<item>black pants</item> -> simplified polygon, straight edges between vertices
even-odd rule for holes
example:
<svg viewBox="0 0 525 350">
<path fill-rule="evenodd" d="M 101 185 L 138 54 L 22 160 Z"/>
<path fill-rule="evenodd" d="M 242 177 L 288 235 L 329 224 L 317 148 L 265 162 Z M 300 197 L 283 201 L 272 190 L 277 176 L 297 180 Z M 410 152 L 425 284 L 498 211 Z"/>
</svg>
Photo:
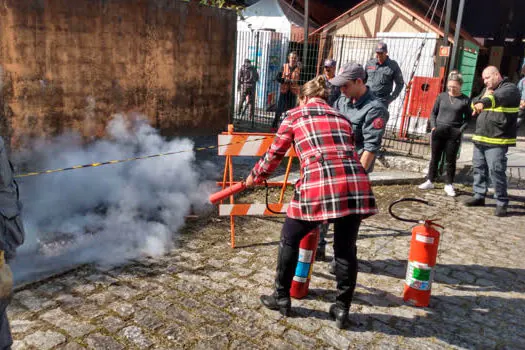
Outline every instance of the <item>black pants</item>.
<svg viewBox="0 0 525 350">
<path fill-rule="evenodd" d="M 275 116 L 272 125 L 273 128 L 277 128 L 279 124 L 280 120 L 282 114 L 291 109 L 295 107 L 297 103 L 297 96 L 289 90 L 287 93 L 280 93 L 278 101 Z"/>
<path fill-rule="evenodd" d="M 361 215 L 350 215 L 329 221 L 334 223 L 334 251 L 336 266 L 335 266 L 337 286 L 338 293 L 336 299 L 336 303 L 345 308 L 349 308 L 352 300 L 356 284 L 358 270 L 357 251 L 356 243 L 361 220 Z M 318 226 L 322 222 L 316 221 L 307 221 L 292 219 L 287 217 L 283 226 L 281 236 L 281 245 L 298 252 L 301 239 L 306 236 L 309 232 Z M 297 263 L 297 257 L 292 261 L 283 261 L 282 263 L 293 266 L 282 266 L 283 269 L 291 268 L 295 271 Z M 293 276 L 292 274 L 289 281 L 281 281 L 280 285 L 287 286 L 291 285 Z"/>
<path fill-rule="evenodd" d="M 444 151 L 446 160 L 446 184 L 452 184 L 454 180 L 456 168 L 456 161 L 457 155 L 460 145 L 462 133 L 461 133 L 460 128 L 449 126 L 439 126 L 432 132 L 431 139 L 431 158 L 429 167 L 428 178 L 431 181 L 435 181 L 437 177 L 438 167 Z"/>
</svg>

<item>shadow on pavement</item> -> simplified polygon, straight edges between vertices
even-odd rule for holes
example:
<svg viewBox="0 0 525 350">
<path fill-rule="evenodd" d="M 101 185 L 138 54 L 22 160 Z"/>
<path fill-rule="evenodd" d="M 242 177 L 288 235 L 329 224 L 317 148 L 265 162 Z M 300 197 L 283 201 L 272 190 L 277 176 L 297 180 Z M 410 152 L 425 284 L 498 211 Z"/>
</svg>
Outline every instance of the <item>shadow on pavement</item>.
<svg viewBox="0 0 525 350">
<path fill-rule="evenodd" d="M 429 308 L 414 308 L 413 317 L 407 316 L 406 306 L 411 307 L 403 302 L 402 297 L 383 290 L 358 284 L 359 289 L 355 293 L 352 305 L 360 309 L 359 305 L 386 308 L 384 313 L 351 313 L 350 318 L 351 323 L 348 332 L 375 332 L 411 338 L 436 338 L 451 345 L 472 349 L 485 348 L 525 348 L 525 338 L 520 330 L 522 318 L 518 316 L 525 314 L 525 305 L 522 298 L 518 298 L 490 295 L 486 293 L 502 293 L 506 292 L 525 293 L 525 269 L 507 268 L 477 265 L 437 264 L 435 269 L 436 273 L 434 281 L 441 284 L 444 292 L 451 295 L 432 295 Z M 368 273 L 398 278 L 401 286 L 405 276 L 406 260 L 385 259 L 387 260 L 360 261 L 360 265 L 367 265 Z M 337 294 L 334 282 L 334 289 L 311 288 L 306 298 L 325 301 L 327 311 L 330 304 L 334 302 Z M 313 317 L 323 320 L 331 319 L 328 312 L 314 311 L 299 307 L 293 307 L 297 317 Z M 334 276 L 321 273 L 313 273 L 318 277 L 335 280 Z M 517 317 L 511 317 L 510 313 L 516 313 Z M 366 293 L 360 292 L 364 289 Z"/>
<path fill-rule="evenodd" d="M 510 318 L 507 312 L 515 310 L 523 310 L 523 300 L 519 298 L 507 298 L 485 295 L 448 295 L 432 296 L 430 306 L 426 308 L 418 308 L 406 305 L 414 310 L 413 317 L 407 316 L 406 306 L 398 312 L 393 309 L 405 305 L 401 297 L 385 291 L 372 288 L 364 288 L 371 293 L 356 293 L 352 305 L 359 305 L 389 308 L 382 313 L 363 313 L 359 312 L 350 313 L 350 324 L 346 332 L 376 332 L 385 334 L 410 338 L 436 338 L 453 346 L 471 349 L 488 348 L 511 349 L 522 349 L 525 343 L 519 319 Z M 292 305 L 293 316 L 298 318 L 311 317 L 323 320 L 331 320 L 328 312 L 310 310 L 306 308 Z M 326 311 L 335 300 L 336 290 L 311 289 L 308 298 L 320 299 L 326 302 Z"/>
<path fill-rule="evenodd" d="M 473 265 L 445 264 L 437 263 L 435 267 L 435 272 L 434 281 L 438 283 L 445 284 L 450 288 L 458 290 L 508 292 L 512 292 L 525 293 L 525 281 L 522 276 L 525 276 L 525 269 L 505 268 L 493 266 Z M 368 273 L 398 278 L 402 281 L 405 277 L 406 260 L 384 259 L 386 260 L 359 261 L 359 263 L 369 266 L 372 270 Z M 385 268 L 386 265 L 395 268 Z"/>
</svg>

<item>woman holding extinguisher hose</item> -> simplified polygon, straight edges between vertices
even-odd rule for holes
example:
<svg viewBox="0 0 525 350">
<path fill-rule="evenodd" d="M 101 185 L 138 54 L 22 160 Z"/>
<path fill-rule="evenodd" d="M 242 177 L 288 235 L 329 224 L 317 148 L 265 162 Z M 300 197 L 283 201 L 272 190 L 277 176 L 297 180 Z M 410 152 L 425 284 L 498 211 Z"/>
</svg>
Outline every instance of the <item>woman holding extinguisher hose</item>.
<svg viewBox="0 0 525 350">
<path fill-rule="evenodd" d="M 246 180 L 247 187 L 263 183 L 276 168 L 292 144 L 300 160 L 302 177 L 295 185 L 294 194 L 287 211 L 287 216 L 283 225 L 278 253 L 274 293 L 270 295 L 262 295 L 260 299 L 264 306 L 273 310 L 278 310 L 286 317 L 291 309 L 290 289 L 298 260 L 300 240 L 324 221 L 334 222 L 334 252 L 336 263 L 337 296 L 335 304 L 331 305 L 329 312 L 339 328 L 345 327 L 356 283 L 357 269 L 356 241 L 361 220 L 377 213 L 375 200 L 368 177 L 360 162 L 354 146 L 354 137 L 350 122 L 341 114 L 330 107 L 326 102 L 327 92 L 325 80 L 322 76 L 305 83 L 301 88 L 299 94 L 300 106 L 288 111 L 278 130 L 273 143 L 265 155 L 255 166 Z"/>
<path fill-rule="evenodd" d="M 457 195 L 453 186 L 456 168 L 456 160 L 460 145 L 463 132 L 468 124 L 468 119 L 471 115 L 470 102 L 469 98 L 460 92 L 463 82 L 462 75 L 454 70 L 449 76 L 447 83 L 447 92 L 440 93 L 436 100 L 430 117 L 431 131 L 431 157 L 427 179 L 423 184 L 419 185 L 419 189 L 425 190 L 434 188 L 434 182 L 437 177 L 439 163 L 444 151 L 446 159 L 446 177 L 444 190 L 447 195 L 453 197 Z"/>
</svg>

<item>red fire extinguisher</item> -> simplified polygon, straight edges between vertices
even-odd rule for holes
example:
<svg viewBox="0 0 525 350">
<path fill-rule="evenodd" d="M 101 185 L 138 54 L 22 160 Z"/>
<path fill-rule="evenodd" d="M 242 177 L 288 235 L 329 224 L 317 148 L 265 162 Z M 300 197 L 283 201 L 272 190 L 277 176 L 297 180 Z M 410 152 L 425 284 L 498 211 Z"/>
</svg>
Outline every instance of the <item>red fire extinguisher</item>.
<svg viewBox="0 0 525 350">
<path fill-rule="evenodd" d="M 436 228 L 444 229 L 444 227 L 436 223 L 435 220 L 419 220 L 402 218 L 394 214 L 392 211 L 393 206 L 399 203 L 409 201 L 417 202 L 429 205 L 428 201 L 415 198 L 404 198 L 390 203 L 389 212 L 391 216 L 401 221 L 419 223 L 420 225 L 413 227 L 406 275 L 403 296 L 403 301 L 412 303 L 416 306 L 421 307 L 428 307 L 431 293 L 431 287 L 434 275 L 434 269 L 438 252 L 440 233 Z"/>
<path fill-rule="evenodd" d="M 316 249 L 318 245 L 319 233 L 319 228 L 317 227 L 311 231 L 304 237 L 300 240 L 300 248 L 298 260 L 295 273 L 290 290 L 291 297 L 298 299 L 305 297 L 308 293 L 310 279 L 313 268 L 313 264 L 315 259 Z"/>
</svg>

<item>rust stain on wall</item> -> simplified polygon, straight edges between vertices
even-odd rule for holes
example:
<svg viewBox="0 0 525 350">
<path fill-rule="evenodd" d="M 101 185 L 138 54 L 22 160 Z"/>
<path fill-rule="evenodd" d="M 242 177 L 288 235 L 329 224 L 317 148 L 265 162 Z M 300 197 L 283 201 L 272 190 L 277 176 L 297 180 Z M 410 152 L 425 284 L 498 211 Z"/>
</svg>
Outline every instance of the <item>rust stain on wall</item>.
<svg viewBox="0 0 525 350">
<path fill-rule="evenodd" d="M 236 16 L 234 12 L 175 0 L 74 0 L 2 0 L 0 6 L 0 133 L 11 139 L 12 146 L 21 146 L 28 138 L 57 135 L 68 129 L 74 129 L 87 138 L 104 136 L 105 126 L 113 113 L 135 111 L 143 113 L 149 118 L 151 123 L 165 134 L 180 134 L 187 133 L 212 134 L 226 127 L 230 110 L 235 46 Z"/>
</svg>

